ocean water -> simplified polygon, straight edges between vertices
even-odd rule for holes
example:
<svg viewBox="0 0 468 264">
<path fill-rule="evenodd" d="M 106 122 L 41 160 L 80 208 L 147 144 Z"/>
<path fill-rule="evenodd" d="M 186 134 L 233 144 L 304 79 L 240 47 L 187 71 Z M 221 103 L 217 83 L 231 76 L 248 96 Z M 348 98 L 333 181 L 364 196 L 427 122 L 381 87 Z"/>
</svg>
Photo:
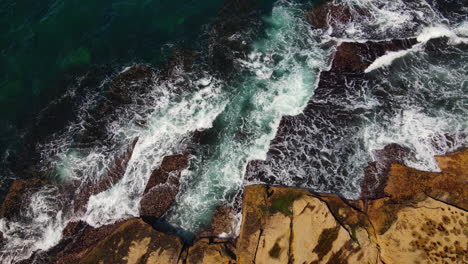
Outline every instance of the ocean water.
<svg viewBox="0 0 468 264">
<path fill-rule="evenodd" d="M 157 0 L 149 1 L 122 0 L 102 2 L 92 1 L 60 0 L 31 1 L 1 0 L 0 5 L 0 29 L 2 33 L 0 37 L 0 150 L 14 147 L 15 143 L 22 144 L 21 136 L 27 132 L 35 121 L 37 114 L 52 101 L 66 93 L 73 78 L 95 65 L 114 68 L 138 62 L 143 62 L 157 65 L 169 55 L 174 47 L 189 48 L 197 45 L 196 38 L 204 31 L 203 26 L 211 22 L 223 4 L 223 0 L 207 0 L 202 2 L 186 0 L 164 1 Z"/>
<path fill-rule="evenodd" d="M 12 263 L 30 256 L 33 252 L 49 249 L 60 241 L 63 228 L 71 221 L 82 220 L 96 227 L 139 215 L 139 202 L 149 177 L 165 156 L 191 150 L 191 166 L 182 173 L 181 190 L 172 207 L 162 219 L 189 237 L 207 225 L 216 206 L 223 204 L 238 206 L 236 198 L 246 184 L 262 183 L 261 179 L 246 179 L 245 170 L 250 160 L 263 160 L 262 172 L 280 184 L 310 188 L 316 191 L 338 193 L 348 198 L 357 198 L 365 164 L 374 159 L 374 151 L 394 142 L 410 148 L 414 155 L 405 164 L 423 170 L 438 171 L 433 156 L 466 146 L 468 142 L 468 67 L 468 10 L 462 1 L 402 1 L 352 0 L 332 1 L 350 8 L 353 19 L 326 29 L 314 29 L 307 22 L 307 11 L 319 3 L 314 1 L 259 1 L 258 16 L 240 16 L 250 27 L 231 34 L 225 45 L 245 45 L 246 55 L 234 51 L 233 68 L 229 74 L 221 74 L 210 62 L 213 47 L 208 43 L 224 1 L 115 1 L 108 3 L 57 1 L 20 5 L 11 1 L 2 4 L 8 34 L 2 36 L 2 62 L 0 76 L 2 108 L 2 174 L 4 180 L 29 176 L 16 173 L 22 165 L 29 164 L 42 175 L 46 175 L 59 185 L 45 187 L 31 196 L 19 219 L 0 219 L 0 229 L 6 242 L 0 250 L 1 263 Z M 343 41 L 359 42 L 414 37 L 418 43 L 408 50 L 389 53 L 379 58 L 366 69 L 366 79 L 358 84 L 349 83 L 350 93 L 344 98 L 325 98 L 334 107 L 331 112 L 315 112 L 305 121 L 292 122 L 285 137 L 271 145 L 283 116 L 301 116 L 314 94 L 321 72 L 328 69 L 333 50 Z M 95 112 L 104 91 L 113 78 L 136 62 L 145 62 L 157 70 L 150 85 L 141 92 L 127 91 L 132 99 L 107 117 Z M 83 211 L 73 212 L 74 200 L 65 200 L 60 184 L 77 183 L 77 191 L 97 182 L 114 163 L 115 158 L 137 137 L 134 151 L 122 178 L 105 191 L 91 196 Z M 177 64 L 169 78 L 158 70 L 172 51 L 180 48 L 196 50 L 202 57 L 188 70 Z M 41 120 L 63 102 L 73 102 L 69 108 L 59 108 L 66 117 L 42 139 L 27 140 L 31 124 L 50 126 Z M 88 133 L 94 119 L 100 119 L 99 136 L 96 140 L 83 140 L 82 134 Z M 31 147 L 38 153 L 35 159 L 20 161 L 17 149 Z M 193 138 L 201 133 L 201 141 L 193 143 Z M 61 79 L 62 87 L 51 88 Z M 354 122 L 348 122 L 341 116 L 347 116 Z M 343 115 L 332 115 L 335 110 Z"/>
</svg>

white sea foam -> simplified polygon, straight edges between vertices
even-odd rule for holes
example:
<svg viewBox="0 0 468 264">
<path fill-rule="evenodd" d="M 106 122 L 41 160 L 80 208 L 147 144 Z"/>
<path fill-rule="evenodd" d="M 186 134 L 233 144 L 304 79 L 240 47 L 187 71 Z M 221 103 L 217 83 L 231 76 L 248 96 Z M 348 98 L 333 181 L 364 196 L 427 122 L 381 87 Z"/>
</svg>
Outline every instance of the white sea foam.
<svg viewBox="0 0 468 264">
<path fill-rule="evenodd" d="M 365 73 L 367 73 L 377 69 L 391 65 L 393 61 L 414 52 L 422 51 L 426 43 L 430 40 L 444 37 L 448 38 L 448 45 L 458 45 L 464 43 L 468 43 L 468 38 L 464 37 L 460 37 L 468 33 L 468 24 L 464 22 L 459 26 L 454 29 L 452 29 L 444 25 L 439 25 L 427 27 L 423 28 L 421 32 L 416 39 L 419 43 L 408 49 L 399 51 L 389 52 L 382 56 L 378 58 L 370 65 L 366 68 Z"/>
<path fill-rule="evenodd" d="M 45 250 L 57 244 L 61 238 L 63 229 L 66 223 L 61 208 L 60 198 L 57 197 L 58 191 L 56 187 L 46 186 L 29 197 L 29 203 L 28 207 L 22 209 L 22 217 L 17 221 L 8 221 L 4 218 L 0 219 L 0 230 L 7 243 L 2 249 L 0 253 L 0 260 L 4 263 L 10 263 L 29 256 L 36 250 Z"/>
<path fill-rule="evenodd" d="M 209 128 L 216 117 L 223 111 L 227 102 L 222 99 L 219 83 L 213 82 L 208 86 L 178 103 L 171 103 L 166 107 L 154 112 L 148 123 L 148 129 L 140 131 L 131 130 L 127 137 L 131 138 L 135 136 L 139 137 L 124 177 L 111 188 L 90 198 L 84 218 L 91 226 L 99 226 L 112 223 L 118 220 L 127 218 L 131 216 L 139 216 L 139 200 L 151 173 L 160 162 L 164 156 L 169 154 L 172 150 L 177 148 L 189 132 Z M 205 79 L 200 81 L 206 83 Z"/>
<path fill-rule="evenodd" d="M 419 49 L 419 45 L 418 48 L 412 48 L 410 49 L 393 52 L 388 52 L 384 55 L 378 58 L 370 65 L 366 68 L 364 72 L 367 73 L 380 68 L 388 66 L 392 64 L 394 60 L 405 56 L 409 53 Z"/>
<path fill-rule="evenodd" d="M 230 198 L 244 184 L 243 175 L 248 161 L 255 159 L 265 159 L 269 148 L 270 142 L 274 137 L 282 115 L 295 115 L 301 113 L 307 102 L 312 94 L 317 75 L 319 69 L 325 67 L 326 52 L 319 48 L 312 31 L 303 19 L 303 15 L 297 5 L 284 1 L 280 1 L 273 9 L 271 17 L 264 18 L 270 26 L 266 32 L 266 39 L 258 40 L 254 45 L 254 49 L 245 61 L 239 62 L 253 74 L 243 79 L 234 90 L 240 91 L 231 101 L 221 116 L 225 124 L 220 133 L 221 139 L 216 144 L 215 153 L 197 169 L 187 174 L 184 182 L 187 184 L 180 193 L 173 209 L 166 217 L 170 223 L 187 230 L 196 230 L 209 220 L 209 212 L 217 205 L 224 202 L 233 202 Z M 248 105 L 248 112 L 242 112 L 243 105 Z"/>
<path fill-rule="evenodd" d="M 342 4 L 351 10 L 352 19 L 344 24 L 336 26 L 333 31 L 333 35 L 337 37 L 352 39 L 383 39 L 409 37 L 421 27 L 428 23 L 439 21 L 443 19 L 426 1 L 413 2 L 409 1 L 397 0 L 390 1 L 386 0 L 345 0 L 339 1 L 335 0 L 334 4 Z"/>
<path fill-rule="evenodd" d="M 427 27 L 429 28 L 424 28 L 422 32 L 418 35 L 417 40 L 424 43 L 432 39 L 440 38 L 442 37 L 446 37 L 449 39 L 448 44 L 455 45 L 457 45 L 463 43 L 468 43 L 468 38 L 464 37 L 461 37 L 457 35 L 458 32 L 462 34 L 464 33 L 464 29 L 465 25 L 460 28 L 456 28 L 454 31 L 446 26 L 442 25 L 435 25 L 437 26 Z"/>
<path fill-rule="evenodd" d="M 368 152 L 372 153 L 376 150 L 381 149 L 387 145 L 392 143 L 396 143 L 409 148 L 415 153 L 415 159 L 406 160 L 406 165 L 422 170 L 436 172 L 440 171 L 434 158 L 434 156 L 443 154 L 447 152 L 455 149 L 463 143 L 463 139 L 451 146 L 443 146 L 440 144 L 446 144 L 442 136 L 446 133 L 463 130 L 463 128 L 453 127 L 453 123 L 443 117 L 431 117 L 426 115 L 415 109 L 403 110 L 402 114 L 393 118 L 388 125 L 377 123 L 372 124 L 364 129 L 364 140 Z"/>
</svg>

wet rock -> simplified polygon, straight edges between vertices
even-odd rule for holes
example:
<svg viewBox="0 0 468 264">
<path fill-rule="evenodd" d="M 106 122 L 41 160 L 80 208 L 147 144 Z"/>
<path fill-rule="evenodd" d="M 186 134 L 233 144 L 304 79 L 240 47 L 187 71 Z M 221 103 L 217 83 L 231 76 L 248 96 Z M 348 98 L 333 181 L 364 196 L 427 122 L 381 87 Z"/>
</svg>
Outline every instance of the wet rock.
<svg viewBox="0 0 468 264">
<path fill-rule="evenodd" d="M 407 167 L 397 163 L 392 164 L 388 175 L 388 179 L 384 191 L 393 198 L 402 199 L 412 199 L 419 194 L 422 193 L 433 198 L 466 210 L 468 210 L 468 190 L 466 187 L 468 176 L 468 148 L 457 152 L 451 153 L 444 156 L 435 156 L 436 161 L 442 172 L 426 172 Z"/>
<path fill-rule="evenodd" d="M 263 8 L 259 1 L 251 0 L 227 0 L 225 4 L 214 24 L 209 35 L 209 52 L 210 64 L 213 69 L 223 75 L 229 75 L 235 69 L 237 60 L 245 58 L 250 49 L 249 44 L 254 33 L 258 28 L 258 20 L 267 8 Z"/>
<path fill-rule="evenodd" d="M 336 26 L 337 23 L 347 23 L 351 22 L 352 18 L 351 10 L 343 4 L 328 3 L 324 3 L 316 7 L 315 7 L 308 12 L 307 17 L 308 22 L 314 27 L 319 28 L 324 28 L 330 26 Z"/>
<path fill-rule="evenodd" d="M 49 184 L 45 181 L 40 179 L 30 178 L 32 179 L 19 179 L 14 181 L 9 190 L 1 206 L 0 211 L 0 218 L 5 218 L 10 220 L 19 216 L 21 209 L 27 207 L 30 196 L 34 193 L 38 191 L 46 185 Z"/>
<path fill-rule="evenodd" d="M 360 195 L 361 199 L 373 199 L 382 198 L 386 196 L 384 190 L 386 183 L 389 170 L 392 163 L 404 164 L 404 161 L 409 158 L 411 154 L 411 150 L 405 147 L 401 146 L 397 144 L 390 144 L 386 146 L 385 145 L 384 149 L 375 151 L 374 155 L 375 161 L 369 163 L 365 171 L 364 177 L 361 183 L 361 193 Z"/>
<path fill-rule="evenodd" d="M 132 93 L 139 90 L 142 92 L 149 88 L 154 83 L 153 78 L 155 78 L 155 72 L 148 66 L 141 64 L 137 64 L 128 68 L 119 74 L 112 80 L 111 87 L 109 93 L 110 99 L 116 103 L 121 104 L 130 104 L 132 101 Z"/>
<path fill-rule="evenodd" d="M 47 264 L 53 263 L 60 264 L 77 263 L 87 255 L 92 249 L 98 245 L 100 241 L 104 239 L 124 223 L 123 221 L 110 225 L 94 228 L 81 221 L 76 222 L 70 222 L 65 228 L 63 232 L 63 236 L 59 243 L 45 252 L 41 251 L 35 252 L 32 257 L 24 261 L 24 263 Z"/>
<path fill-rule="evenodd" d="M 63 187 L 67 193 L 67 189 L 75 189 L 76 185 L 80 185 L 76 192 L 69 192 L 70 194 L 76 193 L 76 195 L 72 197 L 74 204 L 74 210 L 78 212 L 84 209 L 90 197 L 106 190 L 121 179 L 124 175 L 127 168 L 128 163 L 132 157 L 133 151 L 137 142 L 138 142 L 138 138 L 135 138 L 128 146 L 126 150 L 119 156 L 115 158 L 114 162 L 111 168 L 109 168 L 105 174 L 100 176 L 99 180 L 95 183 L 87 182 L 84 183 L 80 182 L 73 182 L 63 186 Z"/>
<path fill-rule="evenodd" d="M 212 263 L 221 264 L 232 264 L 236 263 L 235 248 L 231 241 L 227 240 L 219 239 L 209 239 L 205 238 L 196 241 L 188 250 L 188 252 L 185 261 L 186 264 Z"/>
<path fill-rule="evenodd" d="M 261 182 L 271 184 L 285 184 L 282 179 L 290 177 L 287 184 L 315 186 L 319 186 L 331 192 L 338 192 L 350 187 L 350 178 L 356 176 L 344 166 L 336 165 L 350 162 L 360 143 L 356 136 L 363 122 L 372 115 L 371 110 L 361 107 L 353 107 L 357 100 L 362 100 L 363 87 L 371 87 L 379 82 L 374 76 L 364 73 L 365 69 L 379 57 L 390 51 L 395 51 L 409 48 L 417 41 L 413 39 L 358 43 L 342 43 L 336 49 L 330 69 L 320 73 L 318 85 L 303 112 L 295 116 L 284 116 L 281 120 L 275 137 L 271 142 L 266 161 L 251 161 L 247 166 L 245 179 L 250 182 Z M 387 94 L 376 94 L 380 91 L 371 91 L 372 95 L 382 103 L 382 111 L 392 111 L 390 107 L 386 107 Z M 323 175 L 323 171 L 337 175 L 332 182 Z M 294 170 L 297 166 L 301 168 L 302 174 L 299 178 Z M 351 142 L 346 145 L 342 142 Z M 283 173 L 288 174 L 277 177 Z"/>
<path fill-rule="evenodd" d="M 232 207 L 225 205 L 221 205 L 223 206 L 218 206 L 215 210 L 211 219 L 210 225 L 203 231 L 196 235 L 198 238 L 209 237 L 217 237 L 223 234 L 228 235 L 226 234 L 231 234 L 234 232 L 233 228 L 233 224 L 235 215 L 235 211 Z"/>
<path fill-rule="evenodd" d="M 161 163 L 160 167 L 153 171 L 145 188 L 143 196 L 140 202 L 140 215 L 146 219 L 152 219 L 161 217 L 169 208 L 174 200 L 179 190 L 179 179 L 182 171 L 188 167 L 189 158 L 188 155 L 176 155 L 172 156 L 166 156 Z"/>
<path fill-rule="evenodd" d="M 369 41 L 364 43 L 345 42 L 338 46 L 332 65 L 331 72 L 338 72 L 363 73 L 366 68 L 379 57 L 385 55 L 386 52 L 411 48 L 411 46 L 417 43 L 416 39 L 404 39 L 402 40 L 396 40 L 376 42 Z"/>
</svg>

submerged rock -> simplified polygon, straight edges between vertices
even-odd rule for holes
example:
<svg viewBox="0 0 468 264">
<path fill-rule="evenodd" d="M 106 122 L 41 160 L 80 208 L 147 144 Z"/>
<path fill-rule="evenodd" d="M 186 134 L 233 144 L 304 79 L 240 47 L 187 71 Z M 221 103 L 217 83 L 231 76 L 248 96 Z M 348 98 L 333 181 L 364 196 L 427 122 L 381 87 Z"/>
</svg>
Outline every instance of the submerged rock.
<svg viewBox="0 0 468 264">
<path fill-rule="evenodd" d="M 138 138 L 135 138 L 128 146 L 126 150 L 119 156 L 115 158 L 113 165 L 108 169 L 104 175 L 100 175 L 98 182 L 73 182 L 69 184 L 64 185 L 65 192 L 69 189 L 78 188 L 76 192 L 70 192 L 71 194 L 75 193 L 75 196 L 69 198 L 73 200 L 74 206 L 74 210 L 77 212 L 84 210 L 87 203 L 90 197 L 106 190 L 121 179 L 124 175 L 127 168 L 128 163 L 132 157 L 134 148 L 138 141 Z M 80 186 L 77 188 L 76 185 Z"/>
<path fill-rule="evenodd" d="M 30 196 L 34 193 L 38 191 L 46 185 L 49 184 L 45 181 L 40 179 L 30 178 L 32 179 L 19 179 L 14 181 L 9 190 L 1 206 L 0 211 L 0 218 L 5 218 L 10 220 L 14 218 L 19 216 L 21 209 L 27 207 Z"/>
<path fill-rule="evenodd" d="M 248 163 L 245 179 L 249 182 L 261 182 L 271 184 L 285 184 L 299 186 L 312 186 L 334 193 L 342 193 L 344 189 L 350 192 L 357 192 L 358 186 L 351 187 L 356 172 L 347 170 L 346 164 L 353 163 L 349 159 L 356 155 L 362 155 L 356 153 L 362 144 L 356 136 L 363 123 L 371 116 L 370 110 L 363 106 L 353 107 L 363 96 L 363 88 L 374 85 L 375 78 L 364 72 L 366 68 L 379 57 L 390 51 L 395 51 L 409 48 L 416 43 L 416 39 L 403 39 L 399 40 L 358 43 L 354 42 L 344 42 L 338 46 L 329 70 L 320 73 L 318 84 L 314 91 L 314 94 L 301 114 L 294 116 L 284 116 L 281 120 L 275 137 L 271 142 L 266 160 L 255 160 Z M 388 107 L 383 111 L 393 111 L 384 103 L 388 98 L 376 88 L 373 96 L 382 103 L 382 108 Z M 333 179 L 326 178 L 325 175 L 333 175 Z"/>
</svg>

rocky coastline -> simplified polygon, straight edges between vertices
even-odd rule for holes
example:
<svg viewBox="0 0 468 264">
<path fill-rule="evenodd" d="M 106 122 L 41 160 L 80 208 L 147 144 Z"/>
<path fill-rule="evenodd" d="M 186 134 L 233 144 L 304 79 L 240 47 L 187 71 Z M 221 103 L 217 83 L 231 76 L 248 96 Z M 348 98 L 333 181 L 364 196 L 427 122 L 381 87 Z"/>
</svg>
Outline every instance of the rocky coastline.
<svg viewBox="0 0 468 264">
<path fill-rule="evenodd" d="M 305 189 L 267 185 L 251 185 L 244 188 L 242 206 L 242 222 L 238 238 L 220 238 L 221 233 L 230 232 L 228 224 L 202 233 L 190 244 L 185 244 L 181 238 L 155 230 L 145 217 L 159 217 L 175 197 L 170 193 L 156 198 L 166 201 L 156 201 L 149 206 L 142 200 L 142 216 L 95 229 L 82 222 L 71 222 L 65 229 L 60 243 L 46 252 L 38 252 L 29 259 L 18 263 L 125 263 L 130 264 L 187 263 L 352 263 L 463 263 L 467 261 L 468 190 L 464 188 L 468 174 L 468 148 L 443 156 L 435 157 L 442 172 L 431 172 L 419 171 L 397 163 L 390 164 L 383 190 L 385 197 L 376 199 L 347 200 L 337 195 L 316 193 Z M 168 175 L 175 177 L 188 164 L 185 156 L 174 156 L 165 159 L 160 168 L 155 171 L 147 189 L 162 188 L 168 184 Z M 19 193 L 26 193 L 35 187 L 37 180 L 26 182 L 20 180 L 13 185 L 1 210 L 2 218 L 12 214 L 13 201 L 17 201 Z M 214 221 L 229 222 L 228 212 L 221 212 L 215 216 Z"/>
<path fill-rule="evenodd" d="M 294 124 L 312 122 L 310 116 L 322 113 L 337 122 L 352 123 L 356 113 L 346 113 L 336 102 L 354 93 L 347 83 L 366 82 L 365 69 L 375 60 L 388 52 L 408 49 L 417 43 L 416 38 L 384 41 L 343 42 L 337 47 L 329 70 L 321 72 L 318 85 L 303 114 L 296 116 L 287 116 L 282 119 L 266 160 L 251 160 L 246 169 L 246 180 L 251 182 L 257 180 L 266 184 L 247 185 L 242 193 L 242 217 L 239 231 L 231 225 L 236 211 L 232 207 L 221 206 L 216 209 L 210 226 L 198 233 L 190 243 L 160 227 L 158 221 L 171 206 L 180 190 L 180 174 L 190 166 L 190 149 L 182 149 L 178 154 L 166 156 L 152 173 L 140 201 L 140 216 L 96 228 L 82 221 L 69 222 L 58 244 L 46 251 L 37 251 L 28 259 L 17 262 L 23 264 L 41 263 L 121 264 L 173 264 L 218 263 L 222 264 L 285 263 L 373 263 L 377 264 L 404 263 L 468 263 L 468 191 L 466 187 L 468 176 L 468 148 L 435 157 L 441 172 L 420 171 L 404 165 L 404 160 L 412 155 L 410 150 L 397 144 L 390 144 L 375 153 L 376 160 L 368 164 L 361 182 L 359 199 L 349 200 L 335 194 L 317 193 L 312 190 L 284 186 L 266 173 L 271 161 L 287 151 L 277 146 L 294 146 L 294 140 L 287 136 L 291 134 L 307 136 L 307 131 L 302 131 Z M 121 155 L 115 158 L 114 166 L 96 184 L 73 182 L 62 185 L 35 178 L 14 180 L 0 209 L 0 218 L 13 219 L 19 216 L 22 204 L 27 203 L 30 194 L 47 185 L 59 194 L 79 197 L 73 204 L 73 211 L 82 211 L 91 196 L 104 191 L 123 176 L 138 138 L 124 146 Z M 209 58 L 213 67 L 223 69 L 217 74 L 229 77 L 239 55 L 246 56 L 248 48 L 241 42 L 225 43 L 232 32 L 243 30 L 242 23 L 257 15 L 250 1 L 228 1 L 227 9 L 238 9 L 250 15 L 236 17 L 225 22 L 218 22 L 211 35 L 213 48 Z M 145 65 L 135 65 L 116 77 L 107 96 L 119 105 L 129 104 L 132 99 L 123 87 L 134 85 L 138 91 L 154 80 L 154 71 Z M 325 4 L 309 13 L 309 23 L 318 28 L 352 19 L 349 11 L 339 6 Z M 196 54 L 181 50 L 174 55 L 174 60 L 181 60 L 184 67 L 191 68 L 191 61 L 196 59 Z M 203 135 L 203 130 L 192 135 L 193 146 Z M 168 77 L 175 65 L 168 65 L 162 72 Z M 116 111 L 106 104 L 100 108 L 104 113 Z M 103 135 L 83 135 L 83 141 L 88 141 Z M 65 195 L 64 202 L 72 199 Z M 237 232 L 238 236 L 225 235 Z M 360 15 L 367 15 L 363 9 Z"/>
</svg>

